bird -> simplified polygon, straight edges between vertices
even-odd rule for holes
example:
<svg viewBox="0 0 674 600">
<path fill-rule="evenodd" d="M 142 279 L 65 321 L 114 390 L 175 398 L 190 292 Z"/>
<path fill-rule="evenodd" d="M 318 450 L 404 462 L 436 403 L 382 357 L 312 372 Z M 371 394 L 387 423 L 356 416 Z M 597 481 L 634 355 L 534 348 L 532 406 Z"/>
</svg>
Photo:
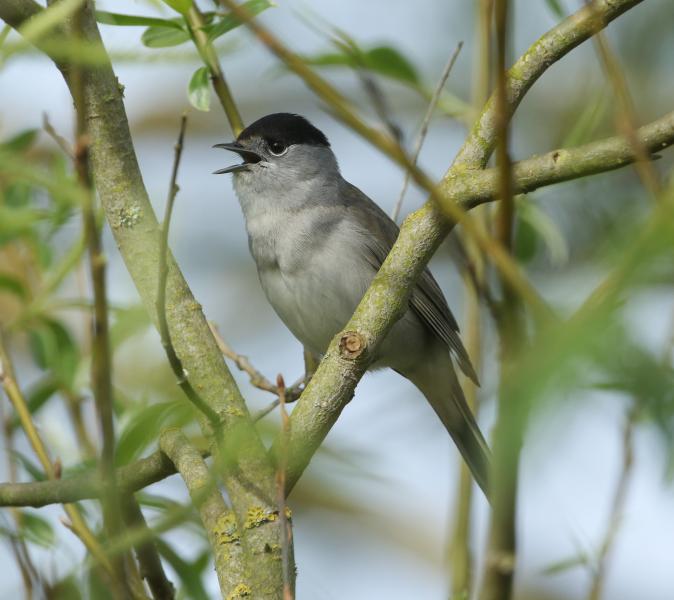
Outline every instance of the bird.
<svg viewBox="0 0 674 600">
<path fill-rule="evenodd" d="M 336 157 L 325 134 L 302 116 L 290 113 L 273 113 L 260 118 L 244 129 L 233 142 L 219 143 L 214 146 L 238 154 L 244 162 L 216 170 L 215 174 L 233 173 L 233 187 L 243 212 L 249 245 L 265 295 L 277 314 L 295 337 L 314 355 L 323 355 L 333 337 L 345 327 L 397 238 L 399 229 L 395 222 L 367 195 L 342 177 Z M 370 368 L 391 368 L 412 382 L 423 394 L 449 433 L 482 490 L 489 497 L 490 450 L 467 403 L 453 366 L 453 360 L 465 375 L 479 386 L 478 378 L 459 336 L 459 328 L 438 285 L 429 270 L 425 269 L 413 289 L 407 311 L 393 326 L 374 354 Z"/>
</svg>

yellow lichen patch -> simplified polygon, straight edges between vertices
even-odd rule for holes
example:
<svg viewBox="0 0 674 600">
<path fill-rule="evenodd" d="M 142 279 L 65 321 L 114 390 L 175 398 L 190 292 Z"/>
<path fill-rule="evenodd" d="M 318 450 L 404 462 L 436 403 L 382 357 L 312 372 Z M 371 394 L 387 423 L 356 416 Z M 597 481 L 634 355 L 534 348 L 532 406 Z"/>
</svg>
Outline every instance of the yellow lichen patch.
<svg viewBox="0 0 674 600">
<path fill-rule="evenodd" d="M 230 511 L 224 513 L 217 521 L 214 530 L 216 536 L 217 542 L 221 544 L 238 543 L 240 539 L 234 514 Z"/>
<path fill-rule="evenodd" d="M 245 529 L 251 529 L 259 526 L 267 522 L 272 522 L 277 520 L 278 516 L 278 512 L 269 510 L 258 506 L 253 506 L 248 509 L 244 526 Z"/>
<path fill-rule="evenodd" d="M 243 583 L 239 583 L 227 596 L 227 600 L 234 600 L 237 598 L 248 597 L 252 595 L 252 589 L 247 585 Z"/>
</svg>

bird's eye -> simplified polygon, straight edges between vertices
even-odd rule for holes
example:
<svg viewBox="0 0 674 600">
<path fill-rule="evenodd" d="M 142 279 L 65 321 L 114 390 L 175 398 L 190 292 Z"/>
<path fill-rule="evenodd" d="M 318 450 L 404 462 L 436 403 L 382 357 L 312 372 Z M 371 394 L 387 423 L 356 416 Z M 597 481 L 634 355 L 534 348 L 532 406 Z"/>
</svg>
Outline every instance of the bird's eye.
<svg viewBox="0 0 674 600">
<path fill-rule="evenodd" d="M 272 154 L 276 156 L 281 156 L 287 151 L 288 147 L 284 143 L 277 141 L 271 141 L 269 144 L 269 149 Z"/>
</svg>

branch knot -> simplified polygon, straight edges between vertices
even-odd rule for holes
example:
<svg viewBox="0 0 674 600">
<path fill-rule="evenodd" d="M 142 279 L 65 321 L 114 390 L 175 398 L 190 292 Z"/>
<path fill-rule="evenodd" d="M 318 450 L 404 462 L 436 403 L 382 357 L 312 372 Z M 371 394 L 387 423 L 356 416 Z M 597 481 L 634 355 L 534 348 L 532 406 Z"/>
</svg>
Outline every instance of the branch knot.
<svg viewBox="0 0 674 600">
<path fill-rule="evenodd" d="M 367 343 L 364 337 L 357 331 L 347 331 L 342 334 L 339 345 L 340 356 L 346 359 L 354 360 L 363 354 L 367 347 Z"/>
</svg>

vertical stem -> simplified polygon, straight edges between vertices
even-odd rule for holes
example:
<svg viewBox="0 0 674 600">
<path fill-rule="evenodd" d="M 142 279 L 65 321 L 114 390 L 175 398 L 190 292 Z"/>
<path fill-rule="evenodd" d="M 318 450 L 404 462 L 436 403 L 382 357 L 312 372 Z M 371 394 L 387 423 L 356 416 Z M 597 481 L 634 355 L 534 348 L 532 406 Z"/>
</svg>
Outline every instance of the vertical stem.
<svg viewBox="0 0 674 600">
<path fill-rule="evenodd" d="M 451 579 L 451 598 L 456 599 L 466 599 L 471 597 L 472 585 L 473 559 L 470 546 L 471 522 L 471 508 L 473 481 L 467 465 L 461 461 L 449 549 L 448 554 Z M 473 105 L 479 111 L 489 97 L 491 69 L 491 39 L 493 0 L 480 0 L 476 3 L 478 48 L 473 91 Z M 465 285 L 465 331 L 466 349 L 477 372 L 479 373 L 482 355 L 481 337 L 480 294 L 467 272 L 464 277 Z M 473 267 L 477 284 L 484 283 L 484 255 L 472 238 L 462 235 L 469 265 Z M 464 393 L 469 407 L 476 415 L 479 409 L 477 388 L 468 378 L 464 378 L 463 385 Z M 486 207 L 475 208 L 476 224 L 486 231 L 489 212 Z"/>
<path fill-rule="evenodd" d="M 283 577 L 283 600 L 294 600 L 294 578 L 291 572 L 292 555 L 291 551 L 292 543 L 292 531 L 288 517 L 286 506 L 286 498 L 285 494 L 287 465 L 288 439 L 290 432 L 290 420 L 286 408 L 286 387 L 282 375 L 277 376 L 277 387 L 279 394 L 279 402 L 281 418 L 281 429 L 279 451 L 279 457 L 276 474 L 277 497 L 279 521 L 281 532 L 282 565 Z"/>
<path fill-rule="evenodd" d="M 91 373 L 92 387 L 102 438 L 101 459 L 100 463 L 101 479 L 104 489 L 101 499 L 104 529 L 109 540 L 121 534 L 124 530 L 115 470 L 115 439 L 113 409 L 112 363 L 110 345 L 107 290 L 105 270 L 106 258 L 103 252 L 100 228 L 96 218 L 95 199 L 89 157 L 88 115 L 84 96 L 89 69 L 75 62 L 72 72 L 72 87 L 76 112 L 76 121 L 74 161 L 78 181 L 83 191 L 83 204 L 82 208 L 85 238 L 89 259 L 90 274 L 93 293 L 92 352 Z M 120 554 L 109 559 L 122 597 L 133 597 L 131 578 L 124 561 L 133 559 L 128 555 Z M 74 39 L 82 42 L 85 38 L 82 25 L 84 17 L 82 6 L 74 15 L 72 33 Z"/>
<path fill-rule="evenodd" d="M 524 423 L 521 412 L 514 403 L 518 401 L 506 394 L 505 382 L 514 363 L 524 334 L 524 328 L 519 297 L 508 281 L 501 277 L 503 299 L 497 311 L 497 323 L 501 346 L 501 378 L 496 427 L 494 431 L 492 475 L 492 511 L 489 534 L 486 570 L 481 596 L 481 600 L 509 600 L 512 596 L 513 577 L 516 561 L 516 531 L 515 527 L 518 479 L 518 470 Z M 508 0 L 495 0 L 496 60 L 496 73 L 495 116 L 497 135 L 496 157 L 500 175 L 500 200 L 495 219 L 494 236 L 508 253 L 512 254 L 513 226 L 515 211 L 511 173 L 511 163 L 508 150 L 509 118 L 506 63 L 507 59 Z"/>
</svg>

